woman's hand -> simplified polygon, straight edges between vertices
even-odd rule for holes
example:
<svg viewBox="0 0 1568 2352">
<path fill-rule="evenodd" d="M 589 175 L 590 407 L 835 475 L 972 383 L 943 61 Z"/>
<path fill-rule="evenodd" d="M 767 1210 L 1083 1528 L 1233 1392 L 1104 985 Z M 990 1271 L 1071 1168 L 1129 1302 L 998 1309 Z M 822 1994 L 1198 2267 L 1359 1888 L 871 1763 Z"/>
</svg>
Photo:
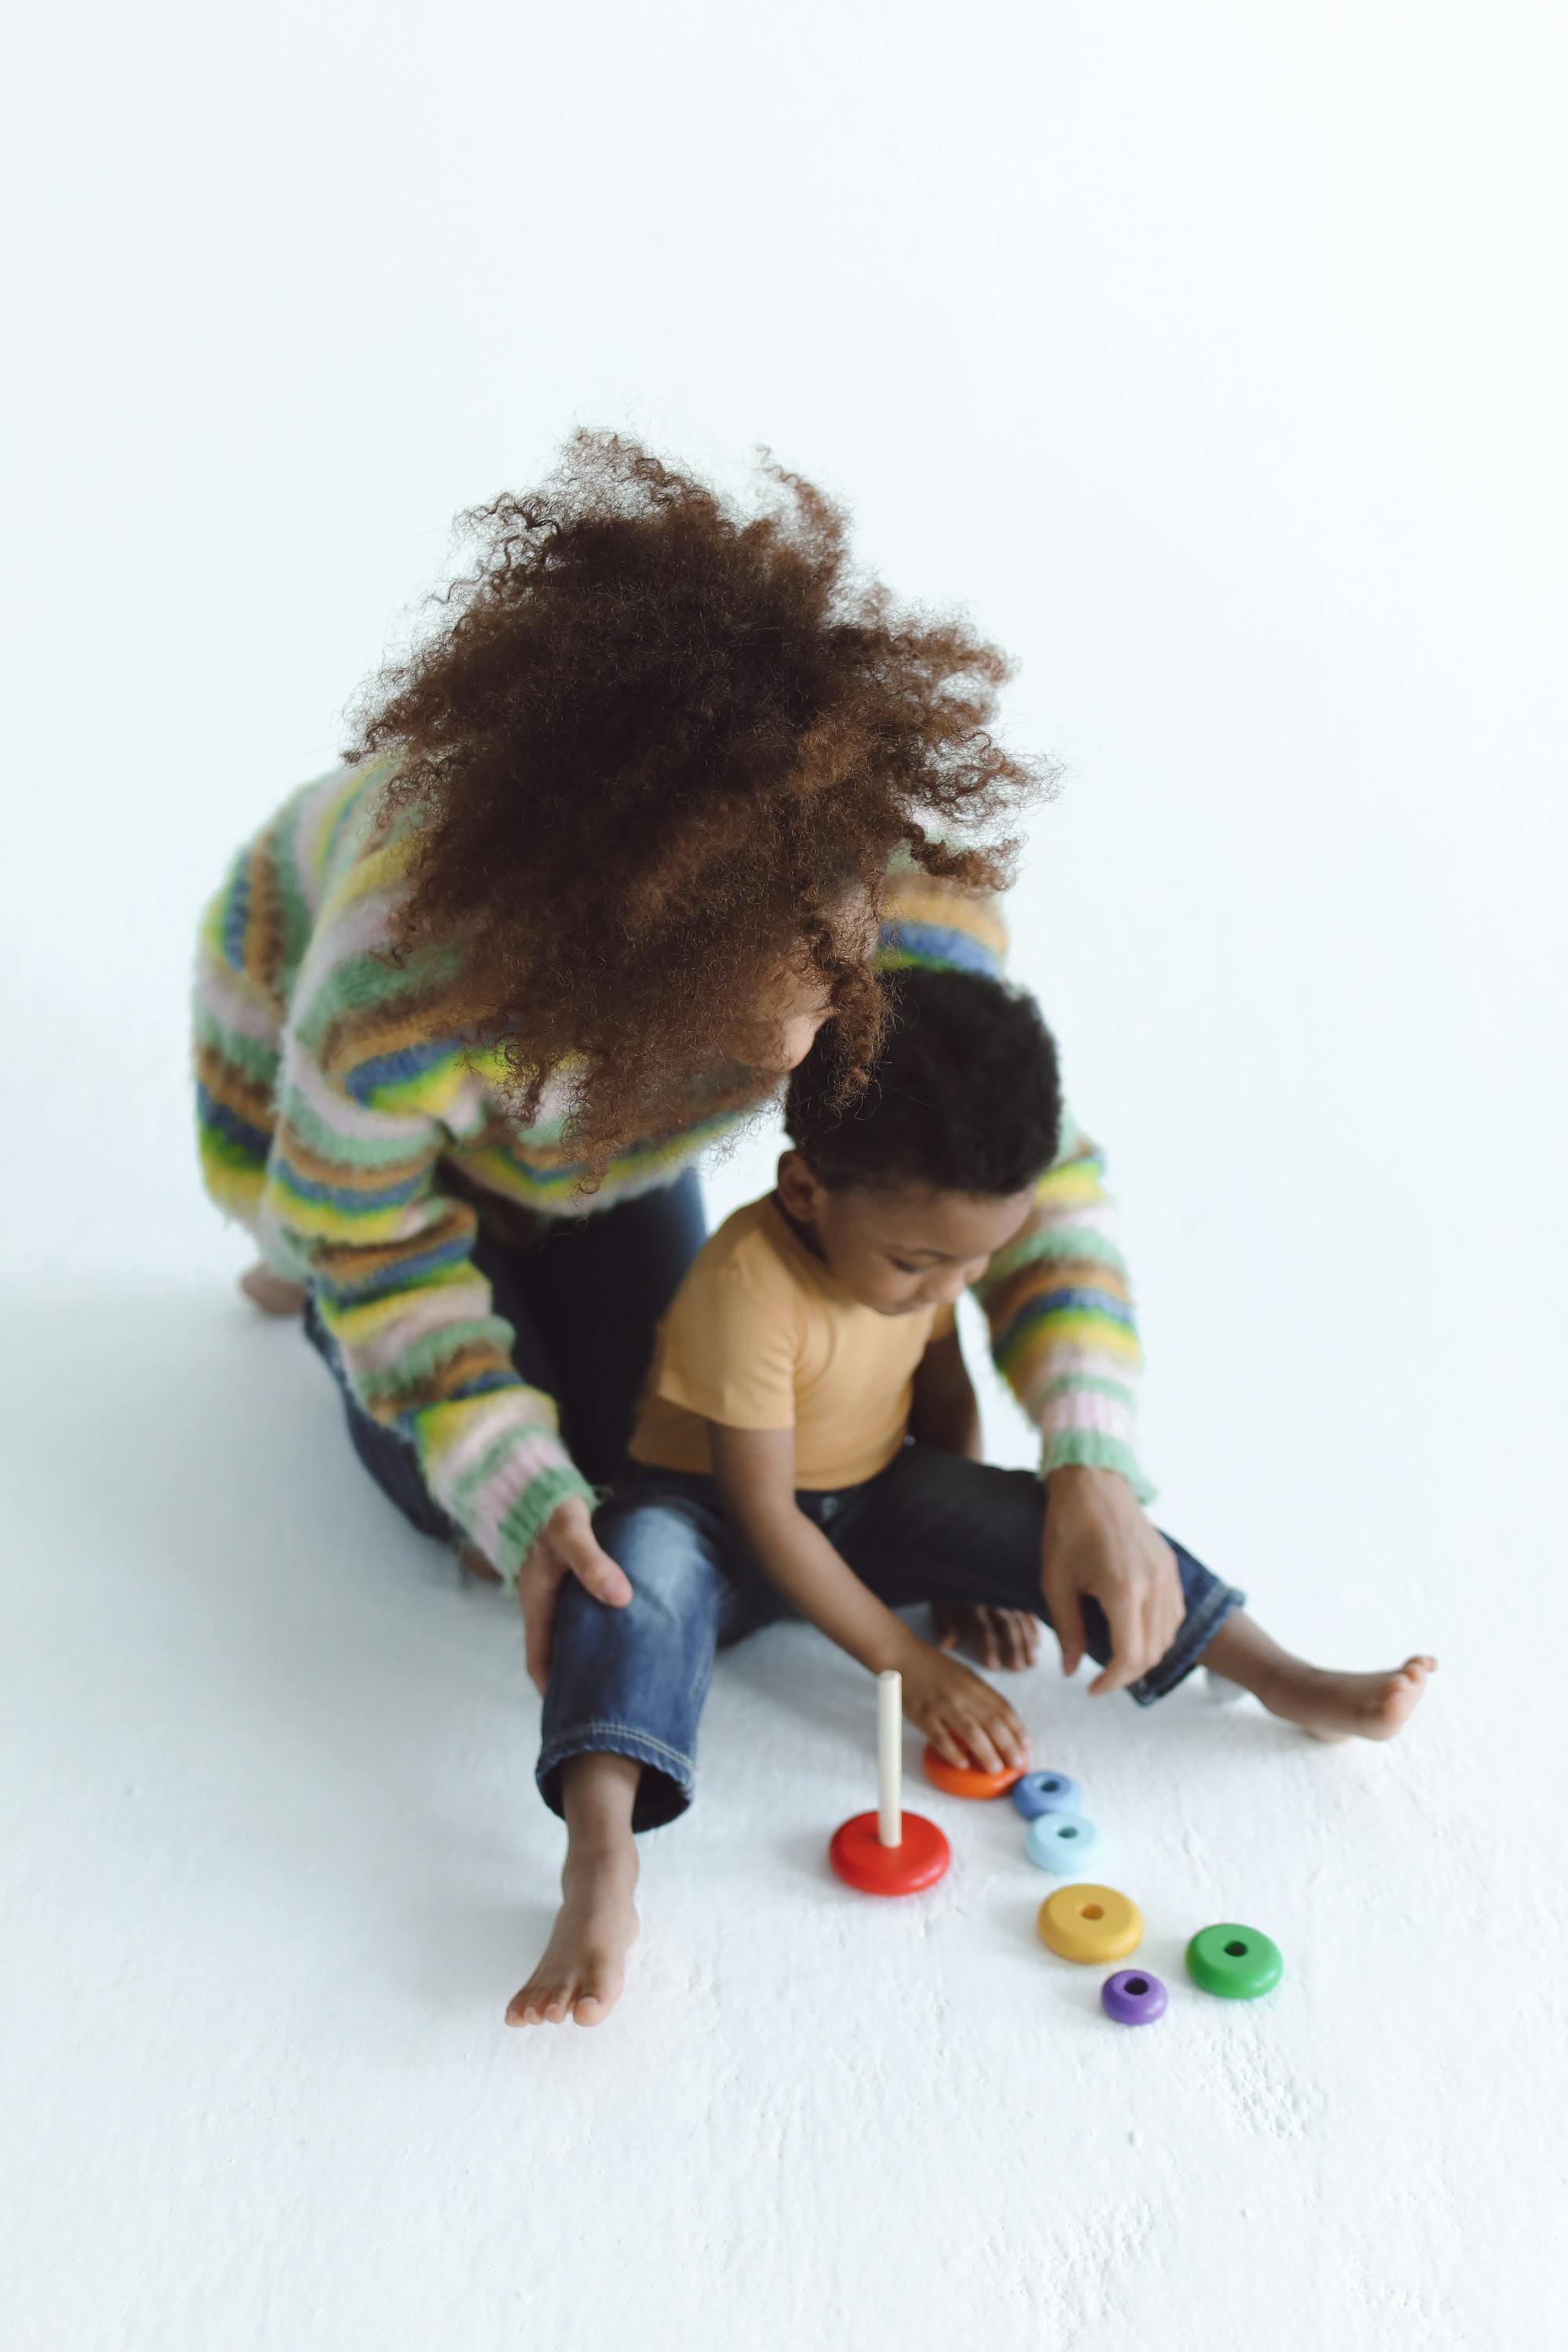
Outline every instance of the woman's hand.
<svg viewBox="0 0 1568 2352">
<path fill-rule="evenodd" d="M 986 1772 L 1027 1765 L 1027 1735 L 1023 1723 L 1007 1701 L 982 1677 L 930 1644 L 917 1641 L 901 1661 L 904 1713 L 947 1761 L 958 1767 L 978 1766 Z"/>
<path fill-rule="evenodd" d="M 937 1601 L 931 1605 L 938 1648 L 950 1652 L 961 1642 L 967 1642 L 985 1666 L 1022 1670 L 1037 1663 L 1042 1622 L 1033 1612 L 955 1601 Z"/>
<path fill-rule="evenodd" d="M 573 1573 L 594 1598 L 612 1607 L 625 1606 L 633 1598 L 633 1587 L 622 1569 L 601 1549 L 593 1534 L 589 1507 L 581 1495 L 565 1496 L 542 1528 L 520 1570 L 518 1589 L 524 1622 L 526 1666 L 531 1679 L 542 1696 L 548 1674 L 555 1609 L 560 1588 L 566 1576 Z"/>
<path fill-rule="evenodd" d="M 1184 1601 L 1173 1549 L 1149 1521 L 1127 1481 L 1116 1471 L 1073 1465 L 1049 1473 L 1042 1553 L 1041 1589 L 1049 1619 L 1060 1644 L 1064 1675 L 1074 1674 L 1086 1650 L 1080 1601 L 1092 1596 L 1106 1615 L 1111 1639 L 1111 1658 L 1089 1687 L 1091 1696 L 1120 1689 L 1149 1671 L 1171 1648 L 1184 1614 Z"/>
</svg>

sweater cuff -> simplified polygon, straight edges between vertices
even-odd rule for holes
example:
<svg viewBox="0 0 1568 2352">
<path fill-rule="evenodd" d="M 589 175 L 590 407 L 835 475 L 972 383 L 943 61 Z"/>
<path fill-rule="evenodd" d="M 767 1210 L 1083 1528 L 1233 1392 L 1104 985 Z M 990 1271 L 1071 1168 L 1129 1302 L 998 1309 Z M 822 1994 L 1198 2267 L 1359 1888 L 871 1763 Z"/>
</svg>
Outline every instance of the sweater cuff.
<svg viewBox="0 0 1568 2352">
<path fill-rule="evenodd" d="M 582 1496 L 591 1511 L 600 1498 L 596 1491 L 571 1462 L 563 1462 L 543 1471 L 527 1486 L 501 1519 L 494 1540 L 484 1548 L 509 1591 L 516 1590 L 521 1568 L 542 1528 L 563 1499 L 571 1495 Z"/>
<path fill-rule="evenodd" d="M 1044 1438 L 1038 1475 L 1043 1479 L 1058 1468 L 1078 1465 L 1114 1470 L 1126 1478 L 1140 1504 L 1148 1504 L 1158 1491 L 1143 1472 L 1130 1444 L 1103 1431 L 1070 1428 L 1050 1433 Z"/>
</svg>

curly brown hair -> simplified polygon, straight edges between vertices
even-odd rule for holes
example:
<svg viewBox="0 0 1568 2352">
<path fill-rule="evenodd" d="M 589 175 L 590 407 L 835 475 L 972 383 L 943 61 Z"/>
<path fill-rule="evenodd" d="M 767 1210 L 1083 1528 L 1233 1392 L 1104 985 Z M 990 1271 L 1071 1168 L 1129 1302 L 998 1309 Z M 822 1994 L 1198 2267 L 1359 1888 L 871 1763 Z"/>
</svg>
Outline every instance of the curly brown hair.
<svg viewBox="0 0 1568 2352">
<path fill-rule="evenodd" d="M 541 488 L 498 499 L 458 518 L 476 550 L 472 567 L 437 595 L 439 626 L 365 689 L 349 756 L 396 753 L 385 814 L 418 816 L 396 950 L 458 943 L 465 1034 L 501 1052 L 508 1115 L 530 1124 L 552 1077 L 567 1081 L 569 1138 L 593 1179 L 626 1143 L 727 1102 L 754 1099 L 777 1077 L 768 1060 L 768 1001 L 790 980 L 833 1012 L 847 1093 L 862 1082 L 886 1013 L 868 965 L 867 921 L 899 845 L 927 873 L 979 891 L 1003 884 L 1014 843 L 964 844 L 951 837 L 1014 810 L 1049 779 L 1047 764 L 1012 756 L 989 731 L 1008 661 L 959 618 L 921 615 L 852 570 L 844 513 L 811 484 L 762 456 L 759 510 L 751 514 L 621 435 L 580 431 Z"/>
</svg>

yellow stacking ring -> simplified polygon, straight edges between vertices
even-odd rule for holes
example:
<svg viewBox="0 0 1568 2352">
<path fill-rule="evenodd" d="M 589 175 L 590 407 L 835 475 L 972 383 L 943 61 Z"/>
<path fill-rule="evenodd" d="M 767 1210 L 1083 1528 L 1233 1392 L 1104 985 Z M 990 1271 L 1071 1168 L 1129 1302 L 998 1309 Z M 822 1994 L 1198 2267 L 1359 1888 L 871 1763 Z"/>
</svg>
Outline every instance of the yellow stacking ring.
<svg viewBox="0 0 1568 2352">
<path fill-rule="evenodd" d="M 1134 1951 L 1142 1937 L 1143 1921 L 1137 1906 L 1119 1891 L 1090 1884 L 1075 1884 L 1057 1889 L 1042 1904 L 1037 1919 L 1040 1939 L 1057 1955 L 1071 1961 L 1092 1964 L 1114 1961 Z"/>
</svg>

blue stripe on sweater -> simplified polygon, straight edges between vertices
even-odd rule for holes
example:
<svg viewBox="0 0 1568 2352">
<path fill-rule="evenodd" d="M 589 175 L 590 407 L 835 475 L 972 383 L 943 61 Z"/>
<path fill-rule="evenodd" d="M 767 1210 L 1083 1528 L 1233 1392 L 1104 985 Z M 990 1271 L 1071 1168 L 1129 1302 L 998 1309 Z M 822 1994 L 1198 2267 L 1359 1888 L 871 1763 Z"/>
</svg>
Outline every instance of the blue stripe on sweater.
<svg viewBox="0 0 1568 2352">
<path fill-rule="evenodd" d="M 1089 1287 L 1068 1287 L 1038 1292 L 1023 1301 L 1005 1327 L 1008 1336 L 1057 1312 L 1089 1311 L 1120 1324 L 1131 1331 L 1135 1329 L 1135 1315 L 1127 1302 L 1104 1291 Z"/>
<path fill-rule="evenodd" d="M 442 1394 L 441 1403 L 461 1401 L 510 1388 L 521 1388 L 524 1384 L 515 1372 L 502 1368 L 478 1375 Z M 405 1436 L 413 1440 L 416 1435 L 419 1414 L 427 1408 L 427 1404 L 405 1409 L 397 1415 L 395 1425 Z"/>
<path fill-rule="evenodd" d="M 245 941 L 250 905 L 249 853 L 247 849 L 237 857 L 223 912 L 221 942 L 224 957 L 237 972 L 245 971 Z"/>
<path fill-rule="evenodd" d="M 200 1124 L 221 1135 L 262 1164 L 267 1160 L 271 1142 L 270 1134 L 244 1118 L 216 1098 L 201 1082 L 196 1082 L 196 1096 Z"/>
<path fill-rule="evenodd" d="M 415 1078 L 432 1066 L 448 1058 L 455 1048 L 455 1039 L 432 1039 L 361 1062 L 346 1073 L 342 1081 L 346 1090 L 361 1106 L 369 1104 L 377 1088 Z"/>
<path fill-rule="evenodd" d="M 319 1268 L 315 1277 L 319 1294 L 327 1304 L 345 1307 L 362 1305 L 379 1295 L 392 1295 L 416 1286 L 421 1277 L 469 1257 L 472 1240 L 460 1234 L 446 1244 L 433 1246 L 412 1256 L 399 1256 L 390 1265 L 371 1269 L 361 1283 L 330 1281 Z M 329 1243 L 324 1247 L 341 1249 L 344 1245 Z"/>
<path fill-rule="evenodd" d="M 348 1213 L 372 1212 L 407 1204 L 426 1187 L 429 1171 L 423 1166 L 395 1183 L 374 1187 L 337 1185 L 304 1177 L 289 1163 L 284 1181 L 289 1192 L 303 1201 L 333 1206 Z"/>
<path fill-rule="evenodd" d="M 879 948 L 884 954 L 900 955 L 917 963 L 942 966 L 999 978 L 1003 966 L 994 950 L 958 929 L 930 923 L 891 923 L 882 926 Z"/>
</svg>

